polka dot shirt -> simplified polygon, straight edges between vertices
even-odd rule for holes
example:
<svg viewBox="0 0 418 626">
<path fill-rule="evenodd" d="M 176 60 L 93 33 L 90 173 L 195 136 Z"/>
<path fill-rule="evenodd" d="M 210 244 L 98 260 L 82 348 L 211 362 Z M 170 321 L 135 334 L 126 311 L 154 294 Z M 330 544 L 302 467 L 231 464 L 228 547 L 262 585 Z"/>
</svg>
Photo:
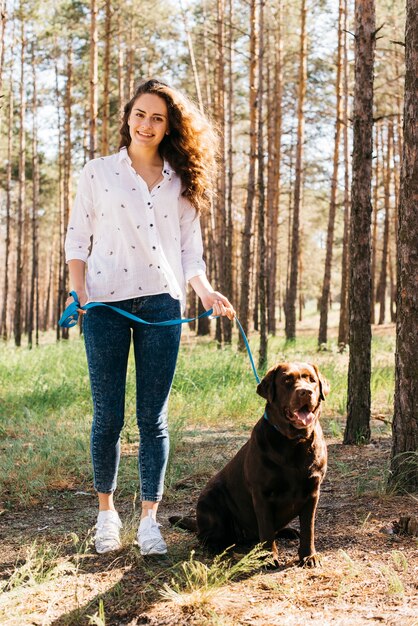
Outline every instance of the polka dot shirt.
<svg viewBox="0 0 418 626">
<path fill-rule="evenodd" d="M 189 201 L 181 195 L 181 180 L 165 160 L 162 172 L 163 178 L 150 192 L 146 183 L 134 170 L 126 148 L 122 148 L 117 154 L 92 160 L 86 164 L 80 176 L 77 193 L 70 217 L 65 243 L 66 261 L 77 259 L 87 262 L 86 289 L 89 301 L 116 301 L 154 294 L 169 293 L 173 298 L 181 300 L 184 309 L 186 282 L 192 277 L 204 274 L 206 268 L 202 257 L 203 251 L 199 219 Z"/>
</svg>

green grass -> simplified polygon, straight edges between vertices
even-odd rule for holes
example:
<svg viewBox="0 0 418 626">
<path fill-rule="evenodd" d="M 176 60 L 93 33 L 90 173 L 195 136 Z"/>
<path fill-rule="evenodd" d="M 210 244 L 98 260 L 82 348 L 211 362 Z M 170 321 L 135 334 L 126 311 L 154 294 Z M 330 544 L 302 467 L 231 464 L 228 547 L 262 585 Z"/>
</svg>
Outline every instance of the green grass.
<svg viewBox="0 0 418 626">
<path fill-rule="evenodd" d="M 184 607 L 197 607 L 207 604 L 220 588 L 231 581 L 253 573 L 271 561 L 271 553 L 259 544 L 237 561 L 228 556 L 228 551 L 214 557 L 210 566 L 194 558 L 194 551 L 191 552 L 189 560 L 183 562 L 177 565 L 170 583 L 165 583 L 161 592 L 162 597 Z"/>
<path fill-rule="evenodd" d="M 0 349 L 0 378 L 2 382 L 0 402 L 0 491 L 3 495 L 3 506 L 23 505 L 46 498 L 46 492 L 51 489 L 88 488 L 91 484 L 89 441 L 91 414 L 90 388 L 83 342 L 74 332 L 69 341 L 45 344 L 32 350 L 1 344 Z M 214 340 L 189 338 L 185 332 L 170 402 L 170 425 L 172 453 L 168 476 L 169 485 L 173 483 L 184 473 L 185 464 L 189 462 L 187 448 L 183 443 L 185 436 L 191 437 L 203 432 L 236 432 L 245 436 L 263 411 L 264 400 L 256 394 L 256 384 L 246 352 L 239 353 L 235 345 L 218 350 Z M 343 426 L 341 422 L 346 410 L 346 383 L 348 355 L 339 353 L 336 344 L 330 343 L 327 351 L 317 352 L 316 335 L 298 338 L 289 346 L 280 336 L 269 340 L 268 365 L 284 360 L 300 360 L 316 362 L 331 384 L 331 392 L 324 406 L 324 425 L 326 433 L 342 438 Z M 391 416 L 394 383 L 393 356 L 395 338 L 384 336 L 373 339 L 372 411 Z M 137 443 L 138 437 L 135 415 L 135 394 L 132 357 L 129 366 L 127 389 L 125 426 L 122 440 L 124 444 Z M 133 453 L 122 457 L 119 483 L 124 491 L 134 494 L 137 489 L 137 456 Z M 208 470 L 208 465 L 200 467 L 201 459 L 195 458 L 193 468 L 203 473 Z M 252 336 L 250 343 L 257 361 L 258 336 Z"/>
</svg>

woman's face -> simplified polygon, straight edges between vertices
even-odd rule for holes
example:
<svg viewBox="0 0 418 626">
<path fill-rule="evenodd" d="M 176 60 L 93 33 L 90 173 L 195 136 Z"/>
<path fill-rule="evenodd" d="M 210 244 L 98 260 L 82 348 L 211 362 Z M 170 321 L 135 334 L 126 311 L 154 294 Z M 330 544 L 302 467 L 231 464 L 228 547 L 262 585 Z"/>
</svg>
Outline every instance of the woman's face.
<svg viewBox="0 0 418 626">
<path fill-rule="evenodd" d="M 169 132 L 168 123 L 168 112 L 165 100 L 154 94 L 147 93 L 139 96 L 134 103 L 128 121 L 131 139 L 131 147 L 158 147 L 167 132 Z"/>
</svg>

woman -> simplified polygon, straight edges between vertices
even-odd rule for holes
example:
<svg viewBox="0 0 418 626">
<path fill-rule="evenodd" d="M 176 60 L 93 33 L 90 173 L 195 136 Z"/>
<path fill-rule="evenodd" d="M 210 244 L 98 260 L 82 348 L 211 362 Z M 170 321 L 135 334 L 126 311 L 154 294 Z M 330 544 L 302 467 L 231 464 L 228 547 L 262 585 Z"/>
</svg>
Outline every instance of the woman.
<svg viewBox="0 0 418 626">
<path fill-rule="evenodd" d="M 198 212 L 208 205 L 215 163 L 216 137 L 208 123 L 190 101 L 175 90 L 156 80 L 150 80 L 140 85 L 134 96 L 124 107 L 119 153 L 89 161 L 82 172 L 68 228 L 65 247 L 72 289 L 77 292 L 81 306 L 90 301 L 107 302 L 146 320 L 155 322 L 180 318 L 185 302 L 185 284 L 189 282 L 207 310 L 213 308 L 214 315 L 225 315 L 231 320 L 236 313 L 227 298 L 213 289 L 206 277 Z M 163 554 L 168 551 L 155 518 L 162 495 L 169 446 L 167 426 L 167 405 L 178 353 L 181 326 L 154 327 L 134 322 L 109 309 L 98 307 L 88 310 L 84 317 L 83 326 L 94 409 L 91 444 L 95 488 L 98 494 L 99 506 L 95 542 L 97 552 L 103 553 L 119 549 L 121 523 L 113 501 L 120 455 L 120 434 L 123 424 L 127 362 L 132 334 L 136 366 L 137 418 L 140 434 L 139 464 L 142 510 L 137 537 L 142 555 Z"/>
</svg>

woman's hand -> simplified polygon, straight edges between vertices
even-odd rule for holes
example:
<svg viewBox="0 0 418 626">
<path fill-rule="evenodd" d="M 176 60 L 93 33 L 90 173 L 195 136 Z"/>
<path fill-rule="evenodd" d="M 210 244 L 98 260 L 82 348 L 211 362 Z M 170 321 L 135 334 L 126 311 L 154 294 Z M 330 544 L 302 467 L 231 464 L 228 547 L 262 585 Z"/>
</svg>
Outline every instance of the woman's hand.
<svg viewBox="0 0 418 626">
<path fill-rule="evenodd" d="M 85 291 L 86 290 L 79 290 L 78 289 L 77 294 L 79 301 L 80 306 L 84 306 L 86 303 L 88 299 L 87 295 Z M 67 308 L 74 300 L 73 296 L 70 296 L 66 299 L 65 304 L 65 308 Z M 87 312 L 79 307 L 77 310 L 79 314 L 83 315 Z"/>
<path fill-rule="evenodd" d="M 213 308 L 213 316 L 227 316 L 231 320 L 233 320 L 236 314 L 236 313 L 232 305 L 227 298 L 217 291 L 213 291 L 201 296 L 202 303 L 206 310 Z"/>
<path fill-rule="evenodd" d="M 231 320 L 233 320 L 236 314 L 234 308 L 227 298 L 220 293 L 214 290 L 208 280 L 205 274 L 201 274 L 190 278 L 189 281 L 195 291 L 201 300 L 203 305 L 206 310 L 213 309 L 213 316 L 226 316 Z"/>
</svg>

